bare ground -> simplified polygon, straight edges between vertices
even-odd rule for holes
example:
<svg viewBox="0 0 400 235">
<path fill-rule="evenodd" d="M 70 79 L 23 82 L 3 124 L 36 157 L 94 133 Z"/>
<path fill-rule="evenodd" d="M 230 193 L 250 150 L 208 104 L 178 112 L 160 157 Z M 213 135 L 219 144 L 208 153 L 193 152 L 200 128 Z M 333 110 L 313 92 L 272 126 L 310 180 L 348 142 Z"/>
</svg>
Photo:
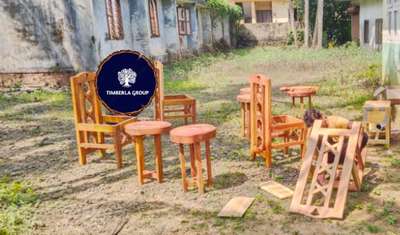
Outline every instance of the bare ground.
<svg viewBox="0 0 400 235">
<path fill-rule="evenodd" d="M 257 72 L 266 73 L 273 79 L 275 112 L 299 115 L 300 111 L 290 109 L 289 99 L 281 94 L 278 88 L 284 84 L 314 83 L 321 84 L 327 79 L 335 79 L 365 69 L 365 64 L 360 62 L 366 54 L 348 55 L 344 52 L 319 53 L 312 51 L 291 54 L 282 49 L 258 49 L 241 51 L 231 57 L 214 59 L 206 66 L 193 69 L 186 73 L 189 78 L 185 85 L 173 82 L 182 78 L 174 69 L 169 70 L 169 92 L 183 92 L 193 95 L 198 101 L 198 110 L 200 122 L 212 123 L 218 127 L 218 136 L 212 143 L 212 161 L 214 184 L 203 196 L 193 190 L 187 193 L 182 191 L 177 146 L 170 143 L 166 135 L 163 139 L 163 155 L 165 183 L 148 182 L 143 187 L 137 184 L 136 163 L 132 145 L 128 145 L 124 151 L 124 169 L 117 169 L 111 152 L 105 160 L 92 154 L 87 165 L 81 167 L 78 163 L 72 112 L 68 92 L 64 98 L 28 102 L 12 101 L 0 112 L 0 172 L 13 178 L 31 182 L 40 197 L 40 202 L 36 205 L 34 215 L 31 219 L 32 229 L 26 233 L 39 234 L 277 234 L 400 234 L 400 178 L 399 167 L 400 147 L 396 141 L 390 150 L 380 147 L 368 147 L 368 169 L 361 192 L 349 194 L 344 220 L 318 220 L 287 212 L 291 199 L 279 200 L 257 188 L 260 183 L 270 179 L 278 181 L 293 189 L 296 182 L 301 162 L 296 148 L 287 157 L 278 152 L 274 152 L 273 169 L 267 170 L 261 158 L 254 162 L 249 160 L 248 141 L 240 137 L 239 107 L 235 100 L 239 88 L 246 86 L 248 75 Z M 353 119 L 361 119 L 361 109 L 352 105 L 337 106 L 345 97 L 323 95 L 314 98 L 316 106 L 326 111 Z M 256 200 L 242 219 L 221 219 L 215 215 L 234 196 L 255 196 Z M 146 142 L 146 168 L 154 167 L 152 142 L 149 138 Z M 182 122 L 174 122 L 176 127 Z"/>
</svg>

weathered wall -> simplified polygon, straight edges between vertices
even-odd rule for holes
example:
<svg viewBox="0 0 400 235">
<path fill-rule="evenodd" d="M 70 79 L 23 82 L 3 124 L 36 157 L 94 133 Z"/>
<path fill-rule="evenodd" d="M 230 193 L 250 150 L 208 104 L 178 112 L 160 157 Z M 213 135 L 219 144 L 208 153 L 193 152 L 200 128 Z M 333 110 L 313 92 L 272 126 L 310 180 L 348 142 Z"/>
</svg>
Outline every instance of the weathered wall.
<svg viewBox="0 0 400 235">
<path fill-rule="evenodd" d="M 383 12 L 382 5 L 382 0 L 362 0 L 360 3 L 360 11 L 359 18 L 360 26 L 359 31 L 360 29 L 360 45 L 370 48 L 375 49 L 380 49 L 381 45 L 377 44 L 376 41 L 375 33 L 376 25 L 376 19 L 382 19 Z M 365 20 L 369 20 L 369 43 L 364 43 L 364 26 Z"/>
<path fill-rule="evenodd" d="M 93 67 L 94 57 L 92 35 L 93 29 L 90 20 L 92 11 L 90 2 L 77 0 L 2 0 L 0 3 L 0 42 L 0 54 L 2 61 L 0 64 L 0 72 L 4 73 L 23 72 L 52 71 L 78 69 L 85 69 Z"/>
<path fill-rule="evenodd" d="M 240 46 L 250 46 L 258 44 L 275 44 L 286 43 L 289 29 L 288 23 L 259 23 L 255 24 L 242 24 L 239 29 L 239 35 L 238 42 Z"/>
<path fill-rule="evenodd" d="M 288 0 L 275 0 L 272 2 L 272 6 L 273 22 L 276 23 L 285 23 L 289 22 L 288 15 L 288 11 L 289 7 L 288 4 Z"/>
</svg>

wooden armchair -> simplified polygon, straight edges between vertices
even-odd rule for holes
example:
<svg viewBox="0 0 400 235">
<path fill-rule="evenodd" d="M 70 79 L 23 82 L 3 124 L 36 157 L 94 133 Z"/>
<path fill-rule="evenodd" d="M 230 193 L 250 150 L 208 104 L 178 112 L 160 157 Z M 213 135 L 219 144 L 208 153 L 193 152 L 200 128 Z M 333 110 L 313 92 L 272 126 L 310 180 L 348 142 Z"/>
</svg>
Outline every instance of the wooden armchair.
<svg viewBox="0 0 400 235">
<path fill-rule="evenodd" d="M 271 80 L 263 75 L 255 75 L 250 78 L 251 90 L 250 118 L 251 132 L 251 145 L 250 150 L 252 159 L 255 159 L 256 155 L 259 154 L 265 158 L 266 166 L 271 168 L 272 162 L 272 148 L 284 149 L 285 153 L 287 153 L 290 146 L 300 145 L 301 149 L 301 157 L 303 158 L 304 154 L 305 140 L 307 133 L 306 126 L 303 120 L 286 115 L 272 116 L 272 101 Z M 275 142 L 279 139 L 284 140 L 280 142 Z"/>
<path fill-rule="evenodd" d="M 99 150 L 102 156 L 104 156 L 107 149 L 111 149 L 114 150 L 118 168 L 122 168 L 122 147 L 129 142 L 128 138 L 123 132 L 123 126 L 136 120 L 130 116 L 114 115 L 102 115 L 102 106 L 97 96 L 95 87 L 96 75 L 94 72 L 83 72 L 71 77 L 71 86 L 75 123 L 77 143 L 80 164 L 84 165 L 87 161 L 86 155 Z M 105 143 L 106 137 L 112 137 L 112 143 Z"/>
<path fill-rule="evenodd" d="M 196 123 L 196 100 L 192 97 L 188 95 L 184 94 L 174 95 L 164 95 L 163 86 L 163 65 L 160 61 L 155 61 L 154 63 L 156 71 L 157 81 L 158 79 L 158 85 L 155 100 L 155 120 L 165 120 L 178 119 L 183 118 L 186 124 L 188 123 L 188 119 L 191 119 L 192 123 Z"/>
</svg>

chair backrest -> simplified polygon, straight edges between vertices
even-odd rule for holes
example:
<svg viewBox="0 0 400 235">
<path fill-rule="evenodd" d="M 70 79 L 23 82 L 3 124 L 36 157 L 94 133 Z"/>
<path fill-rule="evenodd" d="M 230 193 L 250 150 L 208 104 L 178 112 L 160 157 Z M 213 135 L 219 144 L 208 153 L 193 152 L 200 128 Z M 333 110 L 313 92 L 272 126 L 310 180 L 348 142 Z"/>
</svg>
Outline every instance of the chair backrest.
<svg viewBox="0 0 400 235">
<path fill-rule="evenodd" d="M 96 74 L 93 72 L 83 72 L 71 77 L 71 86 L 74 114 L 76 123 L 92 123 L 99 124 L 103 122 L 102 117 L 101 107 L 101 103 L 98 98 L 95 85 L 96 79 Z"/>
<path fill-rule="evenodd" d="M 156 93 L 154 103 L 154 109 L 155 119 L 158 120 L 162 120 L 164 115 L 163 116 L 163 112 L 164 88 L 164 84 L 163 69 L 163 65 L 160 61 L 156 61 L 155 60 L 154 65 L 156 71 L 156 75 L 157 83 L 158 85 L 156 89 Z"/>
<path fill-rule="evenodd" d="M 263 75 L 257 74 L 250 77 L 251 93 L 251 122 L 251 147 L 255 152 L 259 152 L 264 150 L 268 148 L 272 140 L 271 136 L 272 120 L 272 106 L 271 83 L 270 79 Z"/>
</svg>

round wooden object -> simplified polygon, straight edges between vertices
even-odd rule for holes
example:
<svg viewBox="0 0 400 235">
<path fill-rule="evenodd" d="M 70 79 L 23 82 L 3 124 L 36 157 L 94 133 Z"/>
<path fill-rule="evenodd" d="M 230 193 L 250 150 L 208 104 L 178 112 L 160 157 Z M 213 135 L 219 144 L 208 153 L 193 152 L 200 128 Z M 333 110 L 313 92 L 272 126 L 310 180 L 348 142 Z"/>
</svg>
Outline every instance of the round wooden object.
<svg viewBox="0 0 400 235">
<path fill-rule="evenodd" d="M 241 88 L 240 91 L 239 95 L 240 94 L 241 95 L 250 94 L 251 90 L 251 88 L 249 87 L 244 87 L 246 88 Z"/>
<path fill-rule="evenodd" d="M 237 99 L 238 102 L 243 103 L 250 103 L 251 98 L 250 95 L 251 94 L 244 94 L 242 95 L 238 95 L 236 99 Z"/>
<path fill-rule="evenodd" d="M 140 121 L 132 123 L 126 125 L 125 128 L 125 133 L 129 135 L 130 136 L 134 136 L 153 135 L 158 135 L 166 133 L 170 130 L 171 126 L 172 126 L 171 123 L 162 121 Z"/>
<path fill-rule="evenodd" d="M 175 128 L 170 132 L 171 141 L 175 143 L 182 144 L 191 144 L 201 142 L 215 137 L 216 135 L 216 127 L 213 126 L 208 124 L 194 124 L 192 125 L 188 125 Z"/>
<path fill-rule="evenodd" d="M 282 87 L 279 89 L 283 92 L 288 93 L 286 94 L 292 97 L 307 97 L 315 95 L 319 88 L 320 87 L 314 86 L 291 86 L 289 87 Z"/>
</svg>

